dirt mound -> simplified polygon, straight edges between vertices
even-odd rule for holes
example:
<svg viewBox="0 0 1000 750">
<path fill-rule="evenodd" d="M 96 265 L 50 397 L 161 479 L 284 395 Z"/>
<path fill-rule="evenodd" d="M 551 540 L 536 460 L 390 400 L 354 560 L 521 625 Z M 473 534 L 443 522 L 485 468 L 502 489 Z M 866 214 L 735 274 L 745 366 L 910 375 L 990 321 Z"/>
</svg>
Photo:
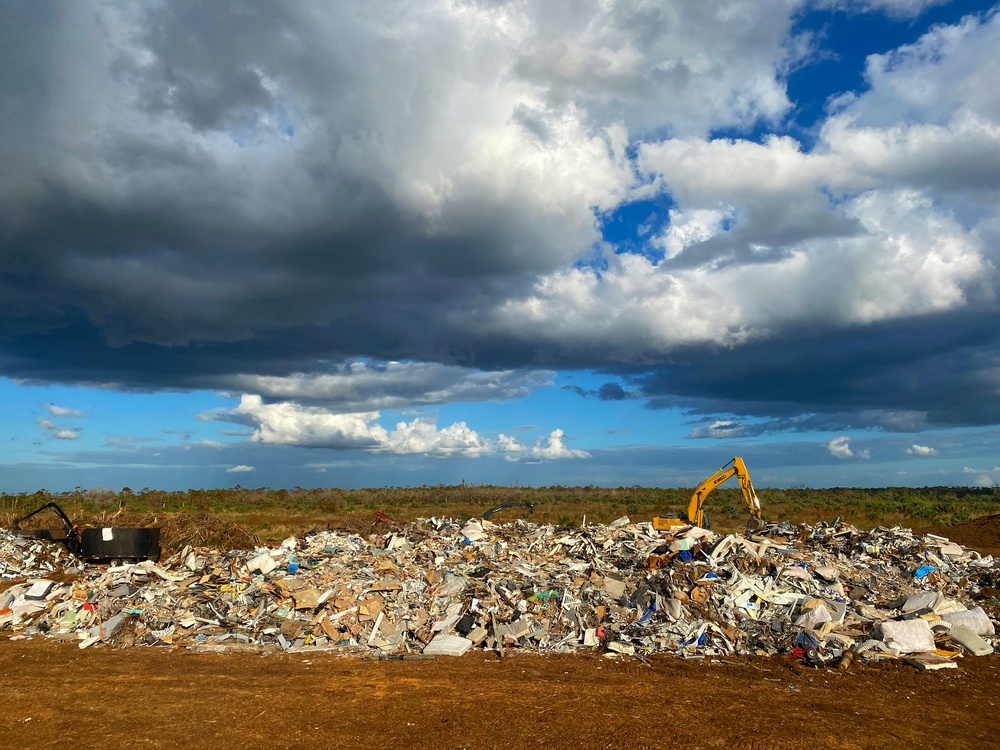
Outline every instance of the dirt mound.
<svg viewBox="0 0 1000 750">
<path fill-rule="evenodd" d="M 920 531 L 938 534 L 948 538 L 953 541 L 982 553 L 1000 557 L 1000 514 L 994 514 L 974 519 L 961 525 L 931 528 Z"/>
</svg>

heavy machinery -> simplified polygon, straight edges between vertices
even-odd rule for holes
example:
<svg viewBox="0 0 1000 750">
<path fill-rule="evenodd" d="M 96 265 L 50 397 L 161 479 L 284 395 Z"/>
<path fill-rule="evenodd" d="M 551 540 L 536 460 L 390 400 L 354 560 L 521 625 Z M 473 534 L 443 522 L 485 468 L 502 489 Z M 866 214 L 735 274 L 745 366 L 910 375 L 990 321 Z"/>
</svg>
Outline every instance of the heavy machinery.
<svg viewBox="0 0 1000 750">
<path fill-rule="evenodd" d="M 707 496 L 717 487 L 733 476 L 738 478 L 743 501 L 750 514 L 746 525 L 749 530 L 759 529 L 763 524 L 761 516 L 760 504 L 743 460 L 739 457 L 734 457 L 731 461 L 700 483 L 694 492 L 689 503 L 686 518 L 674 516 L 659 516 L 652 519 L 653 529 L 664 530 L 679 526 L 693 525 L 708 529 L 710 525 L 708 514 L 703 510 Z"/>
<path fill-rule="evenodd" d="M 160 529 L 156 527 L 137 528 L 119 527 L 91 527 L 80 529 L 55 502 L 50 502 L 13 521 L 13 528 L 17 534 L 23 537 L 51 540 L 63 544 L 69 552 L 91 562 L 159 560 L 160 550 L 159 539 Z M 26 530 L 21 528 L 21 523 L 49 509 L 53 510 L 59 517 L 64 527 L 64 537 L 53 537 L 51 530 L 44 528 Z"/>
</svg>

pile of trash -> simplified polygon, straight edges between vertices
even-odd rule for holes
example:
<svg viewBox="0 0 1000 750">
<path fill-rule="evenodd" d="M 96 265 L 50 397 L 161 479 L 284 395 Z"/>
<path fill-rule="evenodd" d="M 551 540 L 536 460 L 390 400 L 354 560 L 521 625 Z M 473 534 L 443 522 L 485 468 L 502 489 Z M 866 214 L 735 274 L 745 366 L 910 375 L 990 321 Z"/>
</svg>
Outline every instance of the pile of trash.
<svg viewBox="0 0 1000 750">
<path fill-rule="evenodd" d="M 417 520 L 391 533 L 364 538 L 347 532 L 323 531 L 248 551 L 187 547 L 164 561 L 112 566 L 85 565 L 50 543 L 0 532 L 0 578 L 21 581 L 0 592 L 0 631 L 17 638 L 38 635 L 92 645 L 172 645 L 204 650 L 302 651 L 329 650 L 387 658 L 437 654 L 460 655 L 472 649 L 506 651 L 598 651 L 639 656 L 670 652 L 688 657 L 736 654 L 789 655 L 815 665 L 847 662 L 852 658 L 905 658 L 925 670 L 953 665 L 958 654 L 991 654 L 997 642 L 994 620 L 980 605 L 995 596 L 1000 567 L 994 560 L 941 537 L 898 527 L 865 531 L 841 522 L 816 526 L 772 523 L 756 533 L 719 535 L 691 525 L 663 533 L 625 519 L 573 529 L 518 521 L 504 524 L 431 518 Z"/>
<path fill-rule="evenodd" d="M 82 571 L 86 565 L 67 552 L 62 545 L 48 541 L 18 536 L 19 532 L 0 530 L 0 582 L 13 579 L 57 573 L 71 575 Z"/>
</svg>

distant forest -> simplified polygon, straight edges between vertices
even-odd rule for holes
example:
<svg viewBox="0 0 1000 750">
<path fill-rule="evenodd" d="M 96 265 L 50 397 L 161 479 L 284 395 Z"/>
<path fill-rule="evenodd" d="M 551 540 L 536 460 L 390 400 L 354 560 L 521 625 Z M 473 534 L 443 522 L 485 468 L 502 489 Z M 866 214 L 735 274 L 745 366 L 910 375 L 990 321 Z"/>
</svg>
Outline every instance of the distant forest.
<svg viewBox="0 0 1000 750">
<path fill-rule="evenodd" d="M 124 513 L 154 515 L 181 513 L 209 513 L 228 517 L 285 518 L 300 516 L 312 518 L 368 517 L 377 512 L 401 521 L 428 516 L 473 517 L 503 503 L 518 504 L 493 518 L 498 521 L 519 517 L 571 526 L 579 525 L 585 519 L 603 523 L 625 515 L 636 521 L 686 508 L 692 489 L 676 488 L 565 486 L 532 487 L 485 485 L 395 487 L 361 489 L 249 488 L 238 486 L 228 489 L 192 489 L 174 492 L 152 489 L 114 491 L 106 488 L 78 489 L 67 492 L 0 493 L 0 521 L 7 522 L 49 502 L 56 502 L 73 518 L 86 519 Z M 1000 512 L 1000 488 L 952 487 L 826 488 L 758 489 L 765 519 L 815 522 L 839 517 L 859 525 L 902 523 L 916 526 L 945 525 L 965 522 L 975 517 Z M 716 489 L 705 504 L 715 527 L 737 526 L 745 511 L 738 486 Z"/>
</svg>

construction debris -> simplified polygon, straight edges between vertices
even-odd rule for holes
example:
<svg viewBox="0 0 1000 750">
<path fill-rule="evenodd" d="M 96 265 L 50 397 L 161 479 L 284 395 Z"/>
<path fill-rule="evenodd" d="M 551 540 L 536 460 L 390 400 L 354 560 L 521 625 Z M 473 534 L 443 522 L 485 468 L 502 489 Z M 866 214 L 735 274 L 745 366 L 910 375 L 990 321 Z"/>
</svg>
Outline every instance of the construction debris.
<svg viewBox="0 0 1000 750">
<path fill-rule="evenodd" d="M 751 535 L 719 535 L 693 526 L 662 532 L 627 519 L 575 529 L 517 521 L 505 524 L 432 518 L 417 520 L 392 533 L 365 538 L 353 533 L 325 531 L 246 551 L 187 546 L 159 565 L 151 561 L 110 567 L 85 564 L 52 543 L 0 532 L 0 578 L 14 583 L 0 593 L 0 632 L 73 641 L 83 648 L 100 643 L 116 646 L 171 645 L 203 650 L 302 651 L 326 650 L 382 658 L 411 655 L 460 655 L 470 650 L 593 651 L 636 656 L 670 652 L 687 657 L 736 654 L 787 655 L 813 665 L 850 665 L 852 656 L 862 659 L 904 658 L 920 669 L 936 669 L 961 654 L 991 654 L 997 643 L 995 622 L 977 601 L 996 588 L 1000 569 L 994 560 L 941 537 L 898 527 L 864 531 L 844 523 L 809 525 L 771 524 Z"/>
</svg>

